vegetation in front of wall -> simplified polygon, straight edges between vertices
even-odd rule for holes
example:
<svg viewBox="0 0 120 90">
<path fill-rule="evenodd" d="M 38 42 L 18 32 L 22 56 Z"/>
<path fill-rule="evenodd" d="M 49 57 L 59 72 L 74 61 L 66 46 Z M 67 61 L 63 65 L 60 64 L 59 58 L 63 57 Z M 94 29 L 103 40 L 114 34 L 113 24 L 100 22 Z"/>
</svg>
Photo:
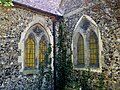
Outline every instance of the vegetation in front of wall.
<svg viewBox="0 0 120 90">
<path fill-rule="evenodd" d="M 99 90 L 105 90 L 103 89 L 104 87 L 104 75 L 105 74 L 101 73 L 98 78 L 99 82 Z"/>
<path fill-rule="evenodd" d="M 46 54 L 45 52 L 44 62 L 41 63 L 40 62 L 38 75 L 34 83 L 35 88 L 39 90 L 50 90 L 52 87 L 52 81 L 53 77 L 51 69 L 51 60 L 52 60 L 50 56 L 50 55 L 52 51 L 51 44 L 49 44 L 48 48 Z"/>
<path fill-rule="evenodd" d="M 57 66 L 57 83 L 56 87 L 57 85 L 57 90 L 64 90 L 66 85 L 67 85 L 67 82 L 70 82 L 70 77 L 72 70 L 71 55 L 70 45 L 71 46 L 69 35 L 69 32 L 67 30 L 67 26 L 64 21 L 62 22 L 61 22 L 59 27 L 58 34 L 58 38 L 57 49 L 58 47 L 57 57 L 56 66 L 57 64 L 56 68 Z"/>
<path fill-rule="evenodd" d="M 88 70 L 84 70 L 78 71 L 74 70 L 72 80 L 73 81 L 69 83 L 68 81 L 66 87 L 65 85 L 65 90 L 81 90 L 79 89 L 84 90 L 105 90 L 104 81 L 104 74 L 102 73 L 92 72 L 89 68 Z"/>
<path fill-rule="evenodd" d="M 90 85 L 91 81 L 91 77 L 92 75 L 90 69 L 87 70 L 85 71 L 86 70 L 82 71 L 82 77 L 81 78 L 80 85 L 82 88 L 82 90 L 92 90 L 92 89 Z"/>
<path fill-rule="evenodd" d="M 91 72 L 89 68 L 88 71 L 82 71 L 81 79 L 80 86 L 81 86 L 83 90 L 105 90 L 104 87 L 104 78 L 105 78 L 103 73 Z"/>
<path fill-rule="evenodd" d="M 66 87 L 65 85 L 65 90 L 80 90 L 81 87 L 80 86 L 78 82 L 74 81 L 71 82 L 73 83 L 67 83 Z"/>
<path fill-rule="evenodd" d="M 92 86 L 91 88 L 91 83 L 92 79 L 91 81 L 92 73 L 89 68 L 88 70 L 78 71 L 75 70 L 73 73 L 72 80 L 70 83 L 68 82 L 65 88 L 65 90 L 93 90 Z"/>
<path fill-rule="evenodd" d="M 0 0 L 0 4 L 6 7 L 14 6 L 13 5 L 12 0 Z"/>
</svg>

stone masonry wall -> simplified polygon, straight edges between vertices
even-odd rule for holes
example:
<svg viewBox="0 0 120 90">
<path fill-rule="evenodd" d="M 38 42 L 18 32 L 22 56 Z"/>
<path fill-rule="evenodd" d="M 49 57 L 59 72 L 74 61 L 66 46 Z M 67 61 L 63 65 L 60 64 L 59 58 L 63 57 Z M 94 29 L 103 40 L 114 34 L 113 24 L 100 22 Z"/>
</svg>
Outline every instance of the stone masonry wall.
<svg viewBox="0 0 120 90">
<path fill-rule="evenodd" d="M 49 18 L 46 16 L 39 15 L 28 10 L 17 8 L 13 8 L 8 12 L 3 12 L 5 11 L 1 9 L 0 12 L 0 90 L 34 90 L 35 87 L 37 89 L 34 82 L 35 82 L 36 75 L 31 76 L 33 77 L 27 76 L 25 76 L 21 73 L 19 71 L 21 67 L 21 66 L 18 62 L 18 57 L 20 54 L 20 52 L 18 48 L 18 43 L 20 42 L 21 34 L 26 28 L 27 27 L 29 23 L 33 21 L 33 17 L 37 15 L 40 16 L 44 17 L 45 18 Z"/>
<path fill-rule="evenodd" d="M 73 11 L 78 8 L 82 7 L 83 3 L 83 1 L 81 0 L 66 0 L 67 4 L 64 4 L 66 9 L 65 8 L 65 13 L 67 13 Z"/>
<path fill-rule="evenodd" d="M 81 3 L 82 5 L 79 6 L 82 6 L 79 10 L 78 3 L 80 4 L 80 2 L 82 1 L 80 0 L 69 0 L 69 2 L 66 2 L 66 11 L 64 17 L 68 25 L 68 30 L 71 32 L 73 32 L 74 29 L 76 24 L 80 18 L 83 14 L 90 16 L 97 24 L 100 30 L 101 38 L 102 38 L 103 48 L 104 52 L 102 53 L 104 56 L 104 64 L 102 66 L 102 74 L 104 74 L 104 86 L 105 90 L 120 90 L 120 57 L 120 28 L 116 29 L 113 29 L 112 24 L 113 26 L 116 21 L 116 19 L 110 18 L 108 17 L 104 14 L 101 15 L 102 11 L 101 9 L 100 13 L 95 12 L 96 8 L 97 7 L 92 8 L 93 5 L 94 7 L 96 3 L 102 3 L 100 2 L 95 2 L 95 0 L 93 2 L 89 2 L 92 0 L 82 0 L 83 1 L 85 2 L 83 3 Z M 96 72 L 97 73 L 93 73 L 93 77 L 92 79 L 91 86 L 93 85 L 94 87 L 95 82 L 97 82 L 98 78 L 98 76 L 101 74 Z M 80 74 L 81 71 L 77 70 L 79 71 L 74 70 L 74 74 L 75 73 L 73 78 L 77 78 L 75 79 L 80 80 L 79 78 L 81 77 Z M 103 8 L 107 13 L 108 9 L 104 8 Z M 117 23 L 114 27 L 114 28 L 117 27 L 118 24 Z M 107 17 L 107 20 L 111 20 L 108 22 L 106 20 Z M 72 7 L 73 6 L 75 7 Z M 99 83 L 96 83 L 97 84 Z"/>
</svg>

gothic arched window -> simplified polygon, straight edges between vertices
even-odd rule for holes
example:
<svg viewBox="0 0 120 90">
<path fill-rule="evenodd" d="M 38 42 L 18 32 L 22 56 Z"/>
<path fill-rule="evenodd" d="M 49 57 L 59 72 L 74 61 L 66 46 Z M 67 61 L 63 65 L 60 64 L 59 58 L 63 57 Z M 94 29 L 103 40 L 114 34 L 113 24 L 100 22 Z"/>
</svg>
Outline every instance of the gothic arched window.
<svg viewBox="0 0 120 90">
<path fill-rule="evenodd" d="M 35 66 L 35 41 L 33 35 L 30 34 L 25 43 L 25 68 L 34 68 Z"/>
<path fill-rule="evenodd" d="M 24 51 L 25 51 L 24 54 L 24 69 L 27 70 L 31 70 L 31 69 L 33 70 L 39 68 L 41 66 L 43 66 L 42 63 L 45 63 L 45 54 L 47 53 L 47 49 L 48 45 L 50 42 L 49 43 L 49 39 L 48 35 L 44 29 L 45 28 L 43 28 L 39 25 L 35 25 L 29 29 L 31 30 L 26 34 Z"/>
<path fill-rule="evenodd" d="M 46 38 L 47 37 L 43 36 L 42 37 L 39 44 L 39 61 L 41 64 L 44 60 L 47 49 L 47 45 Z"/>
<path fill-rule="evenodd" d="M 84 42 L 83 38 L 81 34 L 79 34 L 77 44 L 77 64 L 84 65 Z"/>
<path fill-rule="evenodd" d="M 90 31 L 89 42 L 90 56 L 90 66 L 94 66 L 98 67 L 99 63 L 98 64 L 99 60 L 99 51 L 98 38 L 95 33 L 96 32 Z"/>
<path fill-rule="evenodd" d="M 79 68 L 83 70 L 85 70 L 85 68 L 91 68 L 95 70 L 97 69 L 98 70 L 102 70 L 100 69 L 101 67 L 101 61 L 103 58 L 103 56 L 101 56 L 101 52 L 103 51 L 101 39 L 100 34 L 98 27 L 94 21 L 88 16 L 87 15 L 83 15 L 78 22 L 75 27 L 75 29 L 73 35 L 73 41 L 72 46 L 73 44 L 72 48 L 73 46 L 73 60 L 74 68 L 79 69 Z"/>
</svg>

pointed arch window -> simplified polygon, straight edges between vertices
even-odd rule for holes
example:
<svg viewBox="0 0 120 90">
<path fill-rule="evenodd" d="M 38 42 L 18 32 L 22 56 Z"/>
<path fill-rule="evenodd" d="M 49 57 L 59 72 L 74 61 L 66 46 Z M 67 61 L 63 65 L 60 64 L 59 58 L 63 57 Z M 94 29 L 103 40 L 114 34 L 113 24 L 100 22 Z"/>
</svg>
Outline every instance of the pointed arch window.
<svg viewBox="0 0 120 90">
<path fill-rule="evenodd" d="M 27 72 L 27 70 L 31 70 L 40 69 L 38 68 L 42 66 L 43 68 L 43 64 L 41 63 L 44 63 L 44 65 L 47 65 L 45 61 L 45 55 L 47 51 L 47 49 L 49 42 L 49 37 L 46 35 L 48 35 L 45 30 L 38 25 L 36 25 L 32 27 L 29 33 L 27 33 L 25 40 L 25 41 L 24 45 L 25 43 L 24 49 L 25 53 L 24 51 L 24 68 Z"/>
<path fill-rule="evenodd" d="M 43 71 L 44 68 L 48 68 L 45 66 L 48 66 L 48 60 L 47 51 L 50 43 L 51 47 L 53 47 L 53 36 L 51 31 L 50 28 L 49 28 L 45 25 L 46 21 L 43 20 L 43 18 L 38 17 L 38 18 L 34 20 L 30 23 L 29 22 L 28 28 L 27 26 L 25 30 L 23 30 L 23 32 L 21 34 L 20 42 L 18 44 L 18 51 L 19 49 L 18 58 L 18 63 L 21 65 L 20 72 L 24 73 L 25 75 L 30 74 L 34 74 L 38 73 L 39 69 L 41 71 Z M 53 57 L 53 48 L 51 48 L 52 50 L 51 55 L 50 53 L 49 57 Z M 53 59 L 51 59 L 51 67 L 52 65 Z M 43 65 L 42 63 L 44 63 L 44 67 Z M 41 22 L 42 19 L 43 21 Z"/>
<path fill-rule="evenodd" d="M 35 66 L 35 42 L 34 38 L 32 34 L 30 34 L 25 43 L 25 68 L 34 68 Z"/>
<path fill-rule="evenodd" d="M 98 45 L 99 47 L 98 42 L 98 38 L 96 34 L 94 33 L 96 32 L 90 31 L 89 42 L 90 56 L 90 66 L 92 66 L 96 67 L 94 66 L 98 67 L 99 63 L 98 64 L 99 60 L 99 49 Z"/>
<path fill-rule="evenodd" d="M 103 61 L 103 57 L 101 53 L 103 51 L 101 38 L 100 33 L 98 27 L 94 21 L 95 20 L 92 20 L 89 16 L 85 15 L 83 15 L 80 19 L 76 25 L 73 36 L 73 44 L 72 42 L 73 50 L 73 60 L 74 68 L 78 69 L 79 68 L 83 70 L 85 70 L 85 68 L 91 68 L 95 70 L 97 69 L 98 70 L 102 69 L 101 68 L 101 58 Z"/>
<path fill-rule="evenodd" d="M 81 34 L 79 34 L 77 44 L 77 64 L 82 65 L 84 65 L 84 42 L 83 38 Z"/>
<path fill-rule="evenodd" d="M 74 39 L 74 43 L 73 43 L 74 45 L 72 46 L 76 47 L 77 45 L 77 48 L 73 50 L 75 50 L 77 51 L 74 51 L 75 60 L 76 60 L 75 63 L 76 61 L 75 66 L 78 67 L 82 68 L 86 67 L 99 68 L 99 45 L 98 38 L 95 32 L 91 30 L 89 30 L 88 29 L 87 34 L 80 34 L 80 32 L 76 32 L 79 33 L 75 35 L 77 36 L 74 36 L 78 38 L 76 42 L 76 39 Z M 76 54 L 77 52 L 77 55 L 75 55 Z"/>
<path fill-rule="evenodd" d="M 47 43 L 45 35 L 44 37 L 43 35 L 39 43 L 39 61 L 40 63 L 44 62 L 45 55 L 47 50 Z"/>
</svg>

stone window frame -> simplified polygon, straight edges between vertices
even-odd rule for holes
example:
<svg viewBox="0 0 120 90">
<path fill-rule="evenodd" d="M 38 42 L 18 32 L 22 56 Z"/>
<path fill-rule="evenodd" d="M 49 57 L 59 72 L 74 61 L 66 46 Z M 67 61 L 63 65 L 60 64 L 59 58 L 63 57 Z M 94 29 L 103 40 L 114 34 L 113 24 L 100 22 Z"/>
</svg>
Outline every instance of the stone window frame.
<svg viewBox="0 0 120 90">
<path fill-rule="evenodd" d="M 36 24 L 34 25 L 31 27 L 30 26 L 30 30 L 29 30 L 27 34 L 26 32 L 26 35 L 24 39 L 25 39 L 25 43 L 24 43 L 25 45 L 26 41 L 30 34 L 33 34 L 34 35 L 35 49 L 35 53 L 34 51 L 35 55 L 35 60 L 37 65 L 35 65 L 37 66 L 33 68 L 35 69 L 36 67 L 36 70 L 39 66 L 39 43 L 42 37 L 42 36 L 46 36 L 46 39 L 48 43 L 47 44 L 48 47 L 49 41 L 50 41 L 45 29 L 40 25 L 38 24 Z M 41 35 L 36 35 L 36 32 L 35 34 L 34 29 L 37 27 L 41 28 L 39 29 L 43 31 L 39 34 Z M 26 69 L 25 68 L 27 67 L 24 66 L 24 69 L 27 70 L 30 68 Z M 24 51 L 25 49 L 27 47 L 24 47 Z M 24 59 L 25 57 L 25 52 L 24 54 Z"/>
<path fill-rule="evenodd" d="M 81 16 L 81 17 L 77 23 L 73 32 L 72 45 L 72 49 L 73 53 L 72 58 L 73 68 L 77 70 L 88 70 L 89 67 L 91 71 L 96 72 L 101 72 L 102 70 L 102 66 L 104 61 L 103 50 L 101 37 L 99 29 L 97 25 L 94 20 L 87 15 L 85 15 Z M 99 55 L 99 60 L 98 64 L 99 62 L 99 66 L 98 68 L 92 67 L 89 66 L 90 60 L 89 61 L 90 55 L 89 44 L 88 39 L 89 41 L 89 36 L 88 38 L 89 32 L 92 30 L 96 34 L 98 39 Z M 77 42 L 79 35 L 80 34 L 81 34 L 84 40 L 84 63 L 85 61 L 84 66 L 80 66 L 78 65 L 77 67 Z M 86 24 L 86 22 L 89 22 L 89 25 L 85 26 L 84 24 Z"/>
<path fill-rule="evenodd" d="M 29 34 L 32 33 L 35 35 L 34 32 L 32 32 L 33 27 L 36 25 L 38 25 L 41 29 L 42 30 L 44 31 L 47 37 L 48 41 L 51 45 L 51 47 L 53 47 L 53 34 L 52 36 L 51 28 L 48 27 L 46 22 L 47 22 L 46 18 L 41 17 L 37 17 L 37 15 L 32 22 L 28 24 L 28 28 L 27 26 L 26 28 L 21 34 L 21 38 L 19 43 L 18 44 L 18 48 L 20 52 L 20 55 L 18 57 L 18 63 L 21 65 L 20 72 L 23 72 L 25 74 L 34 74 L 38 72 L 38 67 L 39 69 L 38 61 L 40 60 L 37 60 L 37 64 L 36 69 L 32 70 L 25 70 L 24 64 L 24 60 L 25 56 L 24 58 L 25 52 L 25 42 Z M 51 64 L 51 67 L 53 71 L 53 59 L 52 59 Z M 53 57 L 53 48 L 52 49 L 52 51 L 50 56 L 51 58 Z M 36 51 L 37 55 L 39 53 L 39 49 L 37 53 Z M 35 39 L 38 41 L 40 40 L 37 40 L 38 38 Z"/>
</svg>

